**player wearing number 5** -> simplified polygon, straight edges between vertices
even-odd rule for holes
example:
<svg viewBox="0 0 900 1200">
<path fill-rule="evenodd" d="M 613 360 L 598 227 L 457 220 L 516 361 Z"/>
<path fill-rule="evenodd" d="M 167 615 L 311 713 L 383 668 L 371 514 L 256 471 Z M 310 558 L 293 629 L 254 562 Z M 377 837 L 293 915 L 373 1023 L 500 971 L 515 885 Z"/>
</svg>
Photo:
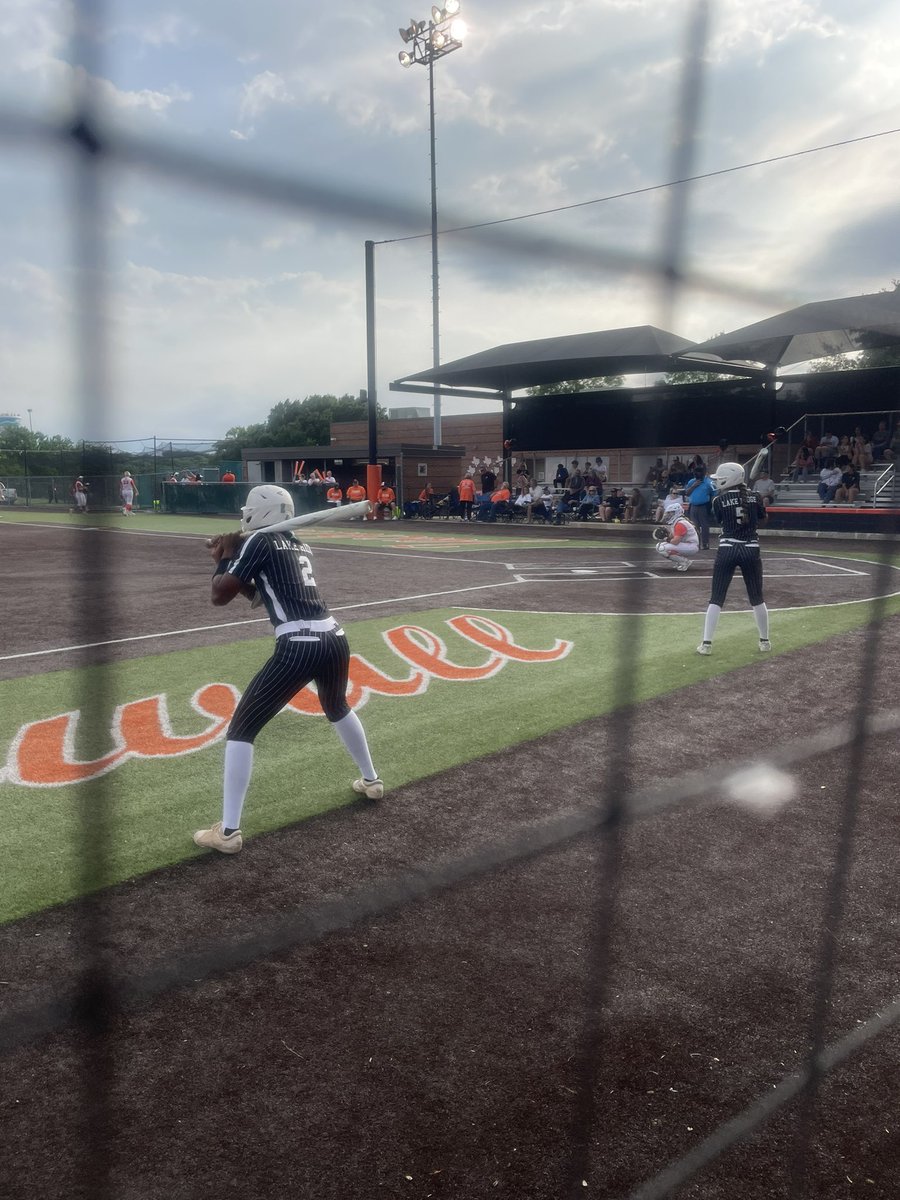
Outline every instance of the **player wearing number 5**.
<svg viewBox="0 0 900 1200">
<path fill-rule="evenodd" d="M 698 654 L 711 654 L 712 641 L 731 581 L 736 570 L 741 571 L 758 630 L 760 652 L 770 651 L 768 611 L 763 599 L 763 576 L 758 537 L 758 523 L 766 518 L 766 509 L 758 494 L 749 490 L 745 484 L 744 468 L 740 463 L 726 462 L 720 465 L 712 477 L 718 491 L 712 502 L 713 514 L 722 526 L 713 572 L 711 595 L 705 618 L 703 640 L 697 648 Z"/>
<path fill-rule="evenodd" d="M 193 835 L 196 844 L 232 854 L 242 849 L 241 816 L 252 773 L 254 742 L 261 729 L 304 687 L 314 680 L 323 710 L 362 774 L 352 784 L 353 790 L 372 799 L 380 799 L 385 789 L 373 766 L 363 726 L 346 701 L 350 653 L 345 632 L 329 612 L 315 581 L 309 546 L 295 539 L 291 531 L 266 532 L 266 527 L 294 517 L 292 497 L 286 490 L 271 484 L 252 488 L 241 511 L 242 535 L 230 534 L 214 539 L 209 548 L 216 565 L 212 583 L 212 604 L 225 606 L 238 595 L 259 596 L 267 611 L 275 632 L 275 652 L 249 684 L 236 709 L 226 734 L 222 821 Z"/>
</svg>

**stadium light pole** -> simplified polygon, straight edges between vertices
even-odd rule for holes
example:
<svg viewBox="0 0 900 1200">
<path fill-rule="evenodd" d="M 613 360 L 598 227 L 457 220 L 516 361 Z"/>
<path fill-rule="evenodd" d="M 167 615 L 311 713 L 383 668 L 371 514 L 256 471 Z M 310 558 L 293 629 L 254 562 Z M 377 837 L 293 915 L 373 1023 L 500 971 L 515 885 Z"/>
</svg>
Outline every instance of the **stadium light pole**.
<svg viewBox="0 0 900 1200">
<path fill-rule="evenodd" d="M 434 61 L 460 48 L 466 33 L 465 23 L 459 18 L 460 0 L 445 0 L 443 8 L 432 7 L 430 20 L 419 21 L 412 19 L 409 26 L 398 31 L 406 47 L 398 56 L 401 66 L 408 68 L 415 64 L 428 67 L 430 130 L 432 298 L 433 367 L 436 372 L 440 365 L 439 283 L 435 138 Z M 434 447 L 439 447 L 442 441 L 441 426 L 441 387 L 435 380 L 434 401 Z"/>
</svg>

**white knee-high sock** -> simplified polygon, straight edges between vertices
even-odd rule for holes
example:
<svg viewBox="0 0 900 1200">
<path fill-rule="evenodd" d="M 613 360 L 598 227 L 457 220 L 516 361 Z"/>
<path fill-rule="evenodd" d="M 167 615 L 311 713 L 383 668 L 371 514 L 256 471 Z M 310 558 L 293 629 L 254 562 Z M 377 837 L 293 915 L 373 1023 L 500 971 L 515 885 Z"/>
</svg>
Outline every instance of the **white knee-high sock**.
<svg viewBox="0 0 900 1200">
<path fill-rule="evenodd" d="M 760 640 L 768 640 L 769 634 L 769 617 L 766 605 L 763 603 L 753 607 L 753 611 L 759 633 Z"/>
<path fill-rule="evenodd" d="M 712 642 L 722 609 L 720 605 L 710 604 L 706 612 L 704 624 L 703 641 Z"/>
<path fill-rule="evenodd" d="M 371 780 L 376 779 L 377 775 L 370 754 L 364 729 L 356 713 L 351 710 L 347 715 L 340 720 L 333 723 L 333 727 L 364 777 Z"/>
<path fill-rule="evenodd" d="M 253 744 L 236 741 L 226 741 L 224 771 L 223 800 L 223 828 L 237 830 L 240 826 L 243 806 L 252 773 L 254 749 Z"/>
</svg>

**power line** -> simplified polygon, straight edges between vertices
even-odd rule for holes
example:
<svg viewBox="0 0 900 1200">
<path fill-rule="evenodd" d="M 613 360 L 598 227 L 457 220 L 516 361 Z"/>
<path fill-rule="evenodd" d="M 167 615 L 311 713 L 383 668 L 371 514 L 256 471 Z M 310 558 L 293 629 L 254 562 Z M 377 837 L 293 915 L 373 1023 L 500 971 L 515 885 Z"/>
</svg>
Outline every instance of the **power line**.
<svg viewBox="0 0 900 1200">
<path fill-rule="evenodd" d="M 670 181 L 629 190 L 593 199 L 519 215 L 471 224 L 453 227 L 440 231 L 442 235 L 452 233 L 468 231 L 526 220 L 541 216 L 563 212 L 679 186 L 761 166 L 775 163 L 900 133 L 900 127 L 870 134 L 809 148 Z M 422 239 L 431 235 L 424 233 L 385 240 L 375 243 L 379 245 Z"/>
</svg>

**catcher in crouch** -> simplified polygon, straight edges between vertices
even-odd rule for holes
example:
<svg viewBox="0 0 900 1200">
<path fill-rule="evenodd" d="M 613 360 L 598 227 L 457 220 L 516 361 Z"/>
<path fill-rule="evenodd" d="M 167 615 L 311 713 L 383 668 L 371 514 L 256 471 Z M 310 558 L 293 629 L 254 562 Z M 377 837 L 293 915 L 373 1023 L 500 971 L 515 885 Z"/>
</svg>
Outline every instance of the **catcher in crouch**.
<svg viewBox="0 0 900 1200">
<path fill-rule="evenodd" d="M 722 527 L 713 568 L 711 597 L 705 617 L 703 639 L 697 649 L 698 654 L 707 655 L 711 653 L 713 638 L 732 578 L 737 568 L 742 573 L 758 630 L 760 652 L 770 652 L 768 611 L 763 599 L 763 576 L 757 528 L 759 522 L 766 520 L 766 509 L 760 497 L 746 486 L 743 466 L 734 462 L 724 462 L 712 476 L 717 492 L 712 501 L 712 512 Z M 759 457 L 753 468 L 761 462 Z"/>
<path fill-rule="evenodd" d="M 654 529 L 654 536 L 659 535 L 655 550 L 669 560 L 676 571 L 685 572 L 690 568 L 690 559 L 699 552 L 699 538 L 697 528 L 685 517 L 680 487 L 674 487 L 663 504 L 663 524 Z"/>
<path fill-rule="evenodd" d="M 294 517 L 292 495 L 279 486 L 266 484 L 252 488 L 241 511 L 242 534 L 230 533 L 214 538 L 208 544 L 216 567 L 212 581 L 212 605 L 225 606 L 240 593 L 252 599 L 258 596 L 266 608 L 275 631 L 275 651 L 243 692 L 226 734 L 222 820 L 193 834 L 195 844 L 231 855 L 242 849 L 241 815 L 252 772 L 255 739 L 265 725 L 305 686 L 314 680 L 322 708 L 362 775 L 351 784 L 354 791 L 371 799 L 381 799 L 385 789 L 373 765 L 363 726 L 346 701 L 350 652 L 345 632 L 329 612 L 315 581 L 309 545 L 295 540 L 291 531 L 267 532 L 267 527 Z"/>
</svg>

